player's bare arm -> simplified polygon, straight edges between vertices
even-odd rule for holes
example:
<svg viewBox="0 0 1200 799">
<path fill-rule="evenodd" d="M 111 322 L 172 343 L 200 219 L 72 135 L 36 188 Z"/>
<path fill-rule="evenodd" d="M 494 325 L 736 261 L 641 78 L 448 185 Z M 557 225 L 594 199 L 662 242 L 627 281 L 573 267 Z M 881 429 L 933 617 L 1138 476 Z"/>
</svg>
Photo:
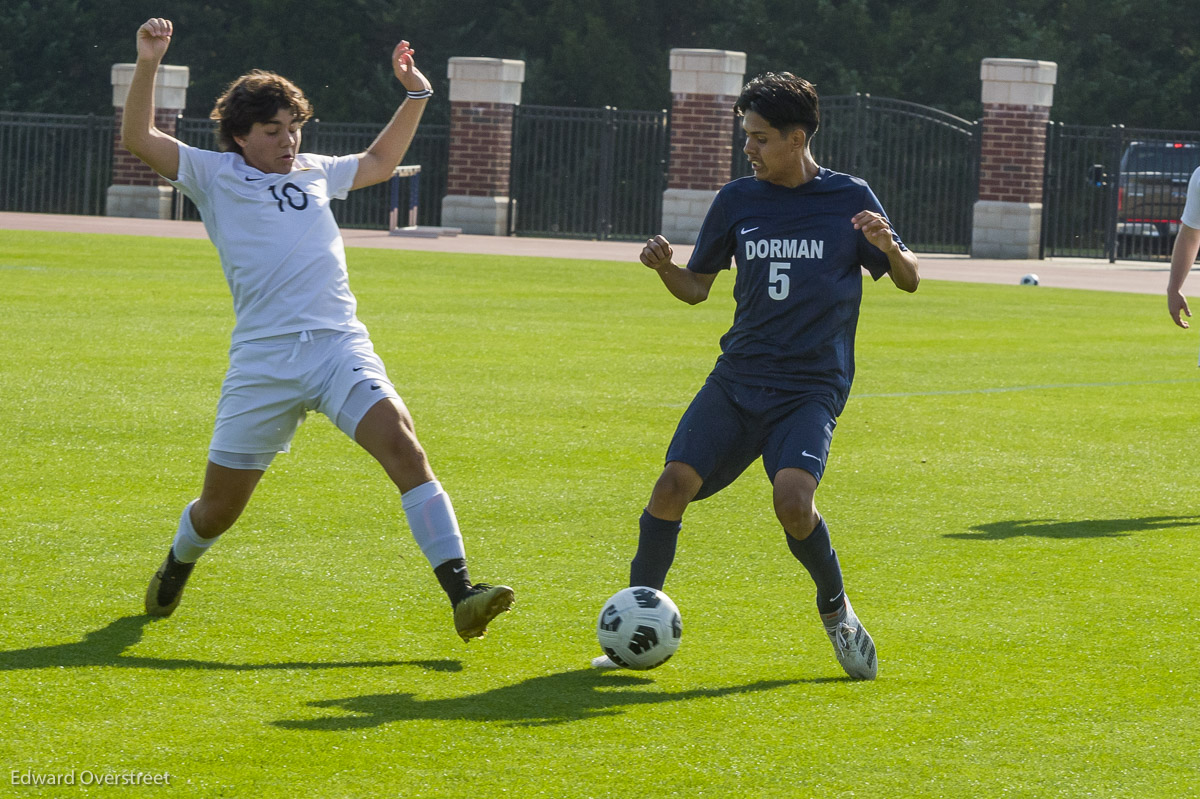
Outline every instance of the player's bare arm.
<svg viewBox="0 0 1200 799">
<path fill-rule="evenodd" d="M 394 74 L 409 95 L 397 110 L 392 119 L 367 150 L 359 155 L 360 162 L 352 188 L 356 189 L 380 183 L 389 179 L 409 148 L 432 90 L 430 82 L 417 68 L 414 61 L 415 52 L 408 41 L 402 40 L 394 49 L 391 59 Z"/>
<path fill-rule="evenodd" d="M 916 291 L 920 281 L 918 259 L 911 251 L 900 248 L 893 237 L 893 232 L 886 218 L 875 212 L 864 210 L 851 218 L 855 229 L 861 230 L 869 242 L 887 255 L 890 264 L 889 275 L 896 286 L 902 290 L 910 293 Z"/>
<path fill-rule="evenodd" d="M 1191 317 L 1190 310 L 1182 289 L 1200 250 L 1200 229 L 1193 228 L 1185 224 L 1181 224 L 1175 241 L 1171 259 L 1171 267 L 1167 290 L 1168 310 L 1175 324 L 1186 330 L 1190 325 L 1183 317 Z"/>
<path fill-rule="evenodd" d="M 645 266 L 655 271 L 673 296 L 689 304 L 697 304 L 707 299 L 712 284 L 715 280 L 716 274 L 700 274 L 678 266 L 673 260 L 673 250 L 668 240 L 660 234 L 647 241 L 639 258 Z"/>
<path fill-rule="evenodd" d="M 172 180 L 178 178 L 179 158 L 179 142 L 155 126 L 154 88 L 158 68 L 169 46 L 173 33 L 172 21 L 160 18 L 152 18 L 139 27 L 137 34 L 137 60 L 122 119 L 121 144 L 132 153 L 165 178 Z"/>
</svg>

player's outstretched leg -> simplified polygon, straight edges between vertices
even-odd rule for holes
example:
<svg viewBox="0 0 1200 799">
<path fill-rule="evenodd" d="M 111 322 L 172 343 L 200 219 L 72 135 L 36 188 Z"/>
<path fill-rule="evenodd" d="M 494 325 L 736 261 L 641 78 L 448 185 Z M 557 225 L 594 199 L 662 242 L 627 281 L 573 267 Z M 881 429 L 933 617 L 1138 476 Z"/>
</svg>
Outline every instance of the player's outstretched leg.
<svg viewBox="0 0 1200 799">
<path fill-rule="evenodd" d="M 834 648 L 838 662 L 851 678 L 863 680 L 872 680 L 876 678 L 877 668 L 876 649 L 873 640 L 855 613 L 848 598 L 844 596 L 844 606 L 836 612 L 822 615 L 822 620 L 827 634 Z"/>
<path fill-rule="evenodd" d="M 510 609 L 514 601 L 514 590 L 508 586 L 483 583 L 472 583 L 467 564 L 463 539 L 449 497 L 436 480 L 431 480 L 401 494 L 402 504 L 414 538 L 433 568 L 434 573 L 451 603 L 456 631 L 464 641 L 484 636 L 489 623 L 498 615 Z"/>
<path fill-rule="evenodd" d="M 510 587 L 502 585 L 495 586 L 484 583 L 477 583 L 470 588 L 466 595 L 454 603 L 454 620 L 457 633 L 466 642 L 473 638 L 481 637 L 486 633 L 488 623 L 501 613 L 509 610 L 514 601 L 514 592 Z"/>
</svg>

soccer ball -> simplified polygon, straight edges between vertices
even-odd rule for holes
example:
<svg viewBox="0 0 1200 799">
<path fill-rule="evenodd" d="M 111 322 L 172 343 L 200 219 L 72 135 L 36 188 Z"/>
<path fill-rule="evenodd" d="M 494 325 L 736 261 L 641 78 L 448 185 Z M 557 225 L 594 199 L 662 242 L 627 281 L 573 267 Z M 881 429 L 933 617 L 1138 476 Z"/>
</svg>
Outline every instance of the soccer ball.
<svg viewBox="0 0 1200 799">
<path fill-rule="evenodd" d="M 1030 285 L 1035 286 L 1039 285 L 1038 275 L 1031 273 L 1022 276 L 1020 283 L 1022 285 Z"/>
<path fill-rule="evenodd" d="M 661 665 L 675 653 L 680 644 L 682 628 L 680 614 L 674 602 L 664 593 L 649 587 L 631 587 L 619 591 L 606 602 L 598 620 L 597 635 L 600 646 L 612 661 L 622 667 L 635 670 L 649 670 Z"/>
</svg>

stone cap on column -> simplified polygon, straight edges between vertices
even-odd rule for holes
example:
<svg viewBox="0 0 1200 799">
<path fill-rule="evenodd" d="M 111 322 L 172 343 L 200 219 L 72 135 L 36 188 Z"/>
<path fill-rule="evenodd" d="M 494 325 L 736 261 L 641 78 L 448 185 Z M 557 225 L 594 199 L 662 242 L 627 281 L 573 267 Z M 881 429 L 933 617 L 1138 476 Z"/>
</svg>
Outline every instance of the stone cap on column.
<svg viewBox="0 0 1200 799">
<path fill-rule="evenodd" d="M 982 103 L 1051 107 L 1053 103 L 1053 90 L 1057 77 L 1057 62 L 1023 59 L 1001 58 L 986 58 L 981 61 Z"/>
<path fill-rule="evenodd" d="M 157 72 L 154 101 L 157 108 L 182 109 L 186 107 L 186 93 L 189 82 L 189 68 L 185 66 L 160 65 Z M 113 92 L 113 107 L 124 108 L 136 64 L 126 63 L 119 63 L 112 66 L 111 77 Z"/>
<path fill-rule="evenodd" d="M 453 57 L 449 59 L 448 76 L 450 81 L 449 98 L 451 102 L 481 102 L 520 105 L 522 85 L 525 78 L 525 62 L 521 60 L 478 57 Z"/>
<path fill-rule="evenodd" d="M 669 63 L 671 74 L 670 91 L 674 94 L 704 94 L 726 96 L 737 96 L 741 93 L 746 65 L 746 53 L 737 51 L 702 49 L 672 48 L 670 52 Z"/>
</svg>

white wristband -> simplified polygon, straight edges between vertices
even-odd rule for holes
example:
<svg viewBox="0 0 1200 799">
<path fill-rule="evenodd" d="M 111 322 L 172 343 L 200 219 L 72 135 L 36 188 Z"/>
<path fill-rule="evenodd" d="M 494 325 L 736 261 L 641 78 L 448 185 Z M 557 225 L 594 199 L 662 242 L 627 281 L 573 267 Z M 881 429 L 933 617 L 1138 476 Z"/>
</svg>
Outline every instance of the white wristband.
<svg viewBox="0 0 1200 799">
<path fill-rule="evenodd" d="M 407 91 L 407 97 L 413 99 L 425 99 L 431 97 L 433 93 L 432 89 L 426 89 L 419 91 Z"/>
</svg>

